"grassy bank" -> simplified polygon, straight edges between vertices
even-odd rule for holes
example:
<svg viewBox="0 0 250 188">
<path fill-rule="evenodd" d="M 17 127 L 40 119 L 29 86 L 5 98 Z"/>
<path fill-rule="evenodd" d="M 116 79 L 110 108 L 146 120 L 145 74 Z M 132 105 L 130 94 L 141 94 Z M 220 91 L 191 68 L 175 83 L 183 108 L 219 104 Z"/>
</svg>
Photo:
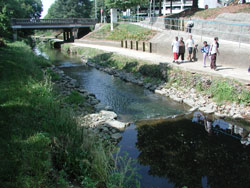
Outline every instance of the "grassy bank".
<svg viewBox="0 0 250 188">
<path fill-rule="evenodd" d="M 88 38 L 93 39 L 99 39 L 114 40 L 118 41 L 123 40 L 130 40 L 147 41 L 151 39 L 156 33 L 156 31 L 155 31 L 132 24 L 126 23 L 119 23 L 115 25 L 114 26 L 114 30 L 112 31 L 110 31 L 110 24 L 106 24 L 101 27 L 98 31 L 91 33 L 88 37 Z"/>
<path fill-rule="evenodd" d="M 131 160 L 119 169 L 116 164 L 120 160 L 127 161 L 119 157 L 113 158 L 113 148 L 111 145 L 103 145 L 95 134 L 82 127 L 78 127 L 76 120 L 72 116 L 71 110 L 67 108 L 62 108 L 62 103 L 69 102 L 73 102 L 68 99 L 63 100 L 59 98 L 53 89 L 53 85 L 51 81 L 51 73 L 45 69 L 50 66 L 50 62 L 41 57 L 35 56 L 30 48 L 22 42 L 10 43 L 5 47 L 0 48 L 0 137 L 0 187 L 16 187 L 20 188 L 49 187 L 128 187 L 132 186 L 130 180 L 125 174 L 133 174 L 133 169 L 127 167 L 131 164 Z"/>
<path fill-rule="evenodd" d="M 250 91 L 246 88 L 236 81 L 230 80 L 229 79 L 204 77 L 204 75 L 198 74 L 194 74 L 176 69 L 171 68 L 164 66 L 152 64 L 148 62 L 119 55 L 91 48 L 76 47 L 69 44 L 64 44 L 61 49 L 66 52 L 69 48 L 74 53 L 86 57 L 91 61 L 105 67 L 115 68 L 119 70 L 123 70 L 127 72 L 132 73 L 137 77 L 144 76 L 144 82 L 149 82 L 154 84 L 158 84 L 163 81 L 167 83 L 165 87 L 176 87 L 195 88 L 197 92 L 199 92 L 208 95 L 212 98 L 219 104 L 226 102 L 230 103 L 235 102 L 241 104 L 250 105 Z"/>
<path fill-rule="evenodd" d="M 213 8 L 211 9 L 199 10 L 195 12 L 191 15 L 187 16 L 190 17 L 194 17 L 204 19 L 213 19 L 217 17 L 219 15 L 225 13 L 250 13 L 250 5 L 248 4 L 237 4 L 235 5 L 231 5 L 224 7 Z"/>
</svg>

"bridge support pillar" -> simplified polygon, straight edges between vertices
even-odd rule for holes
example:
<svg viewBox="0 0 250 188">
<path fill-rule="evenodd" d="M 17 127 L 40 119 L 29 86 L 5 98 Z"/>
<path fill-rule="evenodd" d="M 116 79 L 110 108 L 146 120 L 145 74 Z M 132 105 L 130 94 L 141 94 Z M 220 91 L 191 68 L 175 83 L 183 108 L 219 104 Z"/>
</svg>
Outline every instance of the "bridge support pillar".
<svg viewBox="0 0 250 188">
<path fill-rule="evenodd" d="M 66 40 L 69 41 L 69 32 L 67 30 L 66 35 Z"/>
<path fill-rule="evenodd" d="M 66 34 L 64 30 L 63 32 L 63 38 L 65 42 L 66 40 L 66 35 L 64 34 Z"/>
<path fill-rule="evenodd" d="M 15 28 L 13 31 L 13 40 L 16 41 L 17 39 L 17 30 Z"/>
<path fill-rule="evenodd" d="M 71 28 L 70 35 L 70 42 L 74 42 L 74 38 L 73 33 Z"/>
<path fill-rule="evenodd" d="M 73 29 L 64 29 L 63 34 L 64 42 L 74 42 L 74 40 Z"/>
<path fill-rule="evenodd" d="M 73 35 L 74 39 L 77 39 L 78 37 L 78 30 L 80 29 L 76 28 L 73 28 Z"/>
</svg>

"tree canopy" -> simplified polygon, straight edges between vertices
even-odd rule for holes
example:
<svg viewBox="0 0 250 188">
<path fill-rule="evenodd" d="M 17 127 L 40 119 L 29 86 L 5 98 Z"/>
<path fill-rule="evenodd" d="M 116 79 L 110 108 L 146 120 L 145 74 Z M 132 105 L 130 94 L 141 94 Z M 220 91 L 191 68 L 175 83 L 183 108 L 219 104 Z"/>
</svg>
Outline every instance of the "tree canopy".
<svg viewBox="0 0 250 188">
<path fill-rule="evenodd" d="M 41 16 L 42 8 L 42 4 L 41 0 L 10 0 L 6 1 L 4 0 L 0 0 L 0 37 L 10 37 L 11 32 L 10 23 L 12 18 L 38 18 Z"/>
<path fill-rule="evenodd" d="M 105 3 L 107 7 L 112 8 L 116 8 L 123 9 L 123 10 L 128 8 L 135 7 L 135 6 L 143 4 L 148 2 L 148 0 L 105 0 Z"/>
<path fill-rule="evenodd" d="M 86 18 L 91 17 L 92 2 L 89 1 L 91 0 L 56 0 L 49 9 L 48 12 L 48 13 L 45 18 Z"/>
</svg>

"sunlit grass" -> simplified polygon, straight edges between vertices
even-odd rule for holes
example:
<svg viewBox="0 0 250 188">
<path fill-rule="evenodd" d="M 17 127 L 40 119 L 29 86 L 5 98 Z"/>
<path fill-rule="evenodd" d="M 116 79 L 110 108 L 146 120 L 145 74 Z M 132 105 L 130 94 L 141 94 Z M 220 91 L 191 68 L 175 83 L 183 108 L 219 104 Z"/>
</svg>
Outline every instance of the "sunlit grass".
<svg viewBox="0 0 250 188">
<path fill-rule="evenodd" d="M 120 41 L 121 40 L 129 40 L 146 41 L 150 40 L 156 33 L 156 31 L 155 31 L 132 24 L 126 23 L 117 23 L 119 24 L 115 24 L 114 29 L 113 31 L 110 31 L 110 24 L 106 24 L 101 27 L 97 32 L 93 32 L 89 37 L 91 38 L 98 39 L 103 39 Z"/>
</svg>

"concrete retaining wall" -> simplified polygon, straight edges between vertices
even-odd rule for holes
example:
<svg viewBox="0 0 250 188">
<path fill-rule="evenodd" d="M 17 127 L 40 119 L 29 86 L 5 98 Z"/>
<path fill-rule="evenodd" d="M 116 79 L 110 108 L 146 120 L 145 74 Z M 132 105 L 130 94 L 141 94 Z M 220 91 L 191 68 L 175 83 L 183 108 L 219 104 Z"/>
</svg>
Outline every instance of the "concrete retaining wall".
<svg viewBox="0 0 250 188">
<path fill-rule="evenodd" d="M 222 39 L 233 41 L 241 43 L 246 43 L 250 44 L 250 23 L 249 18 L 250 14 L 241 13 L 235 14 L 225 13 L 220 15 L 215 19 L 206 21 L 197 19 L 194 20 L 194 25 L 192 33 L 197 34 L 195 35 L 210 36 L 217 36 Z"/>
<path fill-rule="evenodd" d="M 250 64 L 249 55 L 250 57 L 250 45 L 246 44 L 241 44 L 241 46 L 237 43 L 219 39 L 220 47 L 219 46 L 220 55 L 217 60 L 217 64 L 221 64 L 226 66 L 229 67 L 235 67 L 242 68 L 247 70 Z M 188 33 L 175 31 L 163 31 L 157 35 L 151 40 L 153 53 L 155 53 L 165 55 L 172 55 L 172 49 L 171 45 L 175 37 L 175 36 L 182 37 L 183 37 L 185 42 L 188 39 L 189 35 Z M 200 51 L 203 41 L 206 40 L 210 45 L 213 41 L 213 38 L 205 37 L 201 37 L 197 35 L 193 35 L 193 38 L 195 42 L 195 44 L 198 44 L 198 60 L 202 60 L 202 54 Z M 207 65 L 209 65 L 209 61 L 207 61 Z M 187 56 L 187 53 L 184 55 Z"/>
</svg>

